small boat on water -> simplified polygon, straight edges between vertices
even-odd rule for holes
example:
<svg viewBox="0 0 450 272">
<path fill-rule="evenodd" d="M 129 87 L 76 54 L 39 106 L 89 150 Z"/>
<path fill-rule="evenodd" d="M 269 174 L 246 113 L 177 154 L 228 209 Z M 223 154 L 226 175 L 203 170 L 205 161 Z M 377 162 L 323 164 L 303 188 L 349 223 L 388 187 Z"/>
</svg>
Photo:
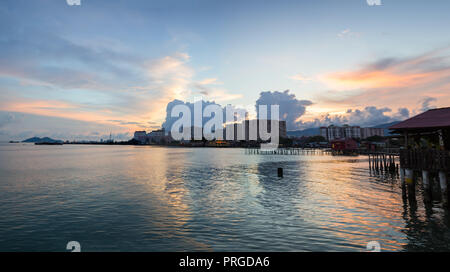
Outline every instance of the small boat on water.
<svg viewBox="0 0 450 272">
<path fill-rule="evenodd" d="M 35 145 L 63 145 L 63 143 L 55 142 L 36 142 Z"/>
</svg>

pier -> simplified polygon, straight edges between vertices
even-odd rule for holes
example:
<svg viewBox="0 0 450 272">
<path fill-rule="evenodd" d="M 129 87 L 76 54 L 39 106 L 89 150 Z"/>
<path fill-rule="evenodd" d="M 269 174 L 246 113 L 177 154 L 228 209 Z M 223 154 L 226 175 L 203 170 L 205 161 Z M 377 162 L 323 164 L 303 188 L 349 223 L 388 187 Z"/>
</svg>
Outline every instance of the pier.
<svg viewBox="0 0 450 272">
<path fill-rule="evenodd" d="M 431 202 L 433 199 L 432 191 L 440 191 L 442 205 L 448 207 L 449 202 L 448 185 L 448 178 L 450 171 L 450 108 L 441 108 L 427 111 L 388 128 L 395 132 L 399 133 L 404 140 L 403 149 L 399 150 L 400 164 L 400 175 L 403 197 L 408 198 L 411 204 L 414 204 L 416 200 L 416 187 L 419 181 L 422 183 L 425 202 Z"/>
<path fill-rule="evenodd" d="M 331 154 L 333 151 L 330 149 L 324 149 L 302 148 L 279 148 L 271 150 L 266 150 L 258 148 L 245 148 L 245 154 L 250 155 L 318 155 Z"/>
<path fill-rule="evenodd" d="M 384 149 L 380 151 L 364 151 L 360 153 L 368 156 L 369 164 L 369 169 L 375 171 L 382 171 L 394 173 L 397 173 L 399 168 L 398 161 L 399 153 L 399 149 Z"/>
<path fill-rule="evenodd" d="M 416 185 L 421 179 L 424 193 L 424 199 L 428 202 L 432 200 L 432 194 L 433 186 L 440 187 L 435 189 L 440 190 L 441 196 L 441 200 L 444 206 L 448 206 L 448 180 L 447 178 L 450 172 L 450 151 L 444 150 L 434 150 L 406 149 L 400 151 L 400 173 L 403 189 L 408 191 L 409 198 L 415 198 Z"/>
</svg>

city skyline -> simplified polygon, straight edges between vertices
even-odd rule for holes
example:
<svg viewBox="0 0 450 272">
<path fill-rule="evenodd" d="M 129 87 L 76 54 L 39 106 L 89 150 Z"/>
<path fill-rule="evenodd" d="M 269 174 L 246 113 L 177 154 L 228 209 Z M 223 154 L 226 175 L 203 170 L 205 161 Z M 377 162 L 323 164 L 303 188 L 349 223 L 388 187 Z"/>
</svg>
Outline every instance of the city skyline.
<svg viewBox="0 0 450 272">
<path fill-rule="evenodd" d="M 5 1 L 0 10 L 3 37 L 0 41 L 0 141 L 39 135 L 68 139 L 99 138 L 113 131 L 117 138 L 131 138 L 134 130 L 159 128 L 165 120 L 167 104 L 176 100 L 191 103 L 196 96 L 223 105 L 231 104 L 252 111 L 258 103 L 285 105 L 288 130 L 304 129 L 333 123 L 370 126 L 395 120 L 402 120 L 433 107 L 444 107 L 450 105 L 449 29 L 447 11 L 450 5 L 447 1 L 436 1 L 431 5 L 425 1 L 382 1 L 382 6 L 369 6 L 365 0 L 341 1 L 279 1 L 272 3 L 226 1 L 82 1 L 80 6 L 68 6 L 65 0 L 57 1 Z"/>
</svg>

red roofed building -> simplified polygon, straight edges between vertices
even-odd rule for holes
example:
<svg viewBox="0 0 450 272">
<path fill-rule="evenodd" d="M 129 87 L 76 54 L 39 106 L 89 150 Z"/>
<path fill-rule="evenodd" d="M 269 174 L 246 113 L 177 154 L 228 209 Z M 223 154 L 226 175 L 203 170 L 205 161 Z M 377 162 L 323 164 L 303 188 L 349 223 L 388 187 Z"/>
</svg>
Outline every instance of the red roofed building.
<svg viewBox="0 0 450 272">
<path fill-rule="evenodd" d="M 450 173 L 450 107 L 437 109 L 429 110 L 390 127 L 394 132 L 401 133 L 404 137 L 404 148 L 399 150 L 400 174 L 402 182 L 402 187 L 406 196 L 406 187 L 408 187 L 408 198 L 415 202 L 415 185 L 416 185 L 414 172 L 421 171 L 424 191 L 424 200 L 427 202 L 431 201 L 433 195 L 430 188 L 430 173 L 438 177 L 441 190 L 443 206 L 447 206 L 449 201 L 448 186 L 448 177 Z"/>
<path fill-rule="evenodd" d="M 339 139 L 331 141 L 331 146 L 334 151 L 353 151 L 357 149 L 358 147 L 358 145 L 356 141 L 351 138 L 347 138 L 345 139 Z"/>
<path fill-rule="evenodd" d="M 450 150 L 450 107 L 445 107 L 447 108 L 432 109 L 390 127 L 388 128 L 405 136 L 405 145 L 411 147 L 411 145 L 416 144 L 419 138 L 426 137 L 429 139 L 434 140 L 440 149 Z"/>
<path fill-rule="evenodd" d="M 413 117 L 406 120 L 395 125 L 390 127 L 389 129 L 398 130 L 408 130 L 423 129 L 450 128 L 450 107 L 445 107 L 447 108 L 432 109 Z"/>
</svg>

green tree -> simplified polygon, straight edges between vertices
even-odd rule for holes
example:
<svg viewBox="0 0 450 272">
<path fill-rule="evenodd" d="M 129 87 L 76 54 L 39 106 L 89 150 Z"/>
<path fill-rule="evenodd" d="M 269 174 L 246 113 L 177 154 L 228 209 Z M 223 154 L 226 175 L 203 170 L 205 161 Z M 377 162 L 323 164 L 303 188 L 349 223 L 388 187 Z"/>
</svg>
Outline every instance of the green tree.
<svg viewBox="0 0 450 272">
<path fill-rule="evenodd" d="M 317 135 L 315 136 L 309 137 L 308 139 L 308 143 L 317 142 L 327 142 L 327 141 L 323 136 Z"/>
<path fill-rule="evenodd" d="M 373 136 L 366 138 L 367 141 L 376 142 L 380 142 L 384 141 L 385 138 L 381 136 L 376 135 L 374 136 Z"/>
</svg>

